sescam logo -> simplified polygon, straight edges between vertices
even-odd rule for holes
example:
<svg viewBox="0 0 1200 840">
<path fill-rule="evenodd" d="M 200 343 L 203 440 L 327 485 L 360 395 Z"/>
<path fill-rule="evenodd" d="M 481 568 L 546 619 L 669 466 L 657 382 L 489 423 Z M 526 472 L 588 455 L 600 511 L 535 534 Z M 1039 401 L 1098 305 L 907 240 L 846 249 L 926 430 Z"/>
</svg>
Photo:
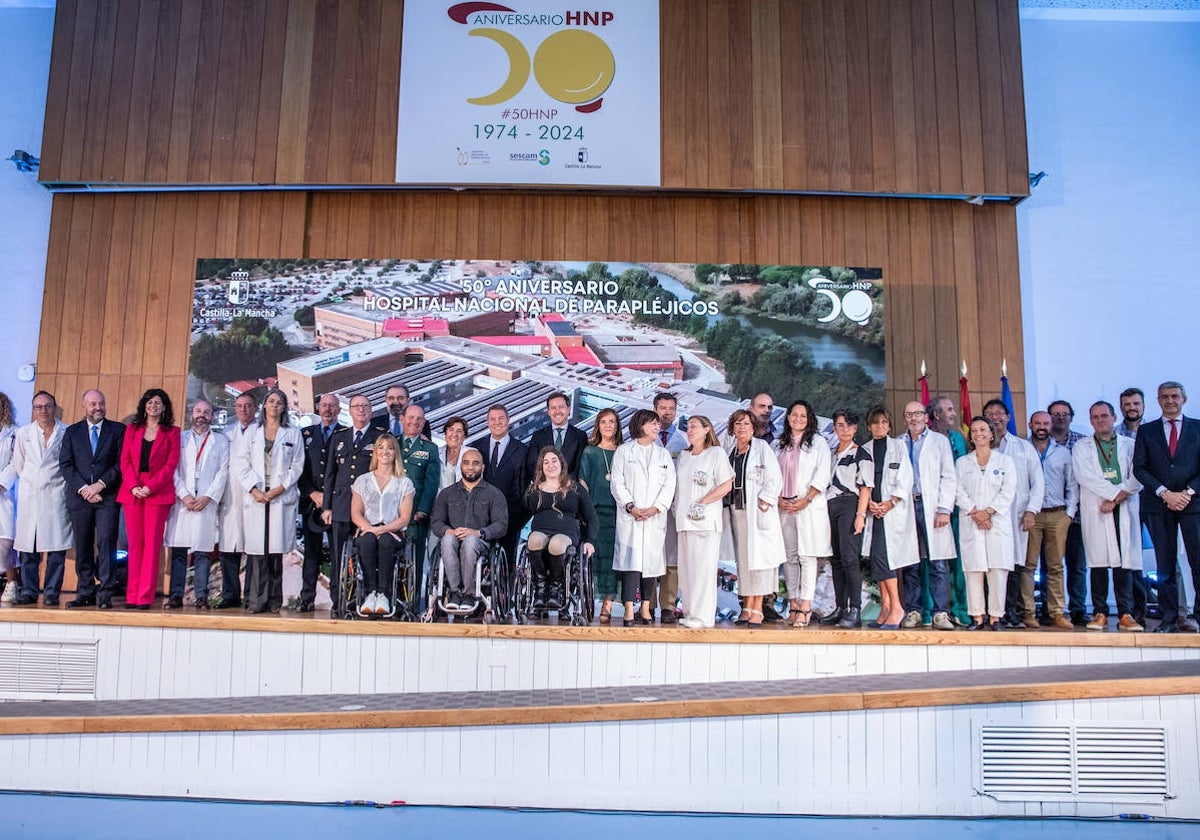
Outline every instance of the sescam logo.
<svg viewBox="0 0 1200 840">
<path fill-rule="evenodd" d="M 612 50 L 601 37 L 583 28 L 568 28 L 551 33 L 535 49 L 531 63 L 529 49 L 513 34 L 496 26 L 534 26 L 603 27 L 613 22 L 616 16 L 610 11 L 572 11 L 550 14 L 521 14 L 509 7 L 489 2 L 465 2 L 449 7 L 446 14 L 457 24 L 476 26 L 466 34 L 492 40 L 504 50 L 509 60 L 508 77 L 490 94 L 466 99 L 469 104 L 485 106 L 495 105 L 510 100 L 524 89 L 532 72 L 539 86 L 553 99 L 574 106 L 579 113 L 592 113 L 599 110 L 615 75 L 616 65 Z"/>
</svg>

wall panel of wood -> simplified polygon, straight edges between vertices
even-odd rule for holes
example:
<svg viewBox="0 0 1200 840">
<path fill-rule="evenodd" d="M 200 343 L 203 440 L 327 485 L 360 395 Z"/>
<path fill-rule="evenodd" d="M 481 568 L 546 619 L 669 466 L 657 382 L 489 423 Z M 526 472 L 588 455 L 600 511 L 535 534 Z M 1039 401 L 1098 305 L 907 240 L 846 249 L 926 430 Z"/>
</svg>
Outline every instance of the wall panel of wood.
<svg viewBox="0 0 1200 840">
<path fill-rule="evenodd" d="M 661 0 L 662 186 L 669 189 L 1022 196 L 1028 192 L 1017 0 Z M 49 184 L 389 185 L 394 181 L 403 5 L 397 0 L 59 0 L 57 7 L 40 178 Z"/>
<path fill-rule="evenodd" d="M 454 257 L 881 266 L 884 272 L 889 403 L 898 408 L 915 394 L 920 361 L 927 362 L 932 390 L 956 394 L 959 360 L 968 361 L 976 408 L 997 393 L 1001 359 L 1007 359 L 1018 415 L 1024 416 L 1022 347 L 1014 207 L 1003 205 L 974 206 L 953 201 L 783 196 L 617 196 L 517 193 L 275 191 L 105 194 L 61 194 L 54 198 L 38 364 L 38 387 L 56 392 L 69 420 L 78 416 L 78 393 L 97 384 L 106 391 L 113 415 L 130 413 L 144 388 L 163 384 L 180 401 L 184 396 L 195 260 L 208 257 L 415 258 Z M 775 394 L 777 402 L 800 395 Z"/>
</svg>

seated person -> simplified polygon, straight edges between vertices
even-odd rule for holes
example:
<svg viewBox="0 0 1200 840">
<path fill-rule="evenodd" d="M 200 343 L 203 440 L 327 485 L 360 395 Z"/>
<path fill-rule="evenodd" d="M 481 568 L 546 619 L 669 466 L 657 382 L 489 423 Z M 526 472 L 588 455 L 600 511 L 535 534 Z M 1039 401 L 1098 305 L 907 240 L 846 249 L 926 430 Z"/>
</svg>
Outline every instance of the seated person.
<svg viewBox="0 0 1200 840">
<path fill-rule="evenodd" d="M 431 529 L 440 542 L 441 554 L 448 590 L 443 603 L 447 609 L 474 610 L 477 560 L 489 551 L 490 543 L 502 538 L 508 530 L 508 506 L 504 495 L 497 488 L 482 480 L 483 457 L 477 449 L 464 447 L 459 465 L 461 479 L 441 490 L 436 498 L 431 517 Z"/>
<path fill-rule="evenodd" d="M 392 591 L 395 554 L 402 546 L 401 532 L 407 527 L 412 515 L 415 485 L 406 477 L 400 455 L 400 447 L 395 437 L 385 433 L 375 439 L 370 464 L 370 471 L 358 477 L 352 485 L 351 518 L 359 533 L 355 540 L 359 551 L 365 596 L 360 610 L 365 614 L 384 615 L 391 611 L 387 593 Z"/>
<path fill-rule="evenodd" d="M 531 532 L 527 541 L 528 554 L 535 587 L 534 610 L 561 610 L 564 603 L 564 558 L 568 548 L 581 540 L 581 521 L 586 529 L 580 549 L 584 558 L 591 558 L 598 532 L 599 520 L 589 493 L 569 476 L 566 463 L 561 453 L 552 447 L 544 447 L 538 455 L 535 478 L 525 495 L 525 506 L 532 514 Z"/>
</svg>

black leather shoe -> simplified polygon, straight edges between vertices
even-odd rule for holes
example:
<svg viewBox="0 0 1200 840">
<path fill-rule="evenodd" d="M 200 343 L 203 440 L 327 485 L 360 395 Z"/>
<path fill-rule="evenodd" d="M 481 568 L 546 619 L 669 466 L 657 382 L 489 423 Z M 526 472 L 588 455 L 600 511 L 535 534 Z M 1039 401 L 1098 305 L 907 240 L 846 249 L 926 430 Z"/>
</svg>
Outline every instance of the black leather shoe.
<svg viewBox="0 0 1200 840">
<path fill-rule="evenodd" d="M 37 601 L 37 597 L 24 594 L 18 595 L 13 603 L 17 606 L 34 605 Z"/>
<path fill-rule="evenodd" d="M 824 626 L 830 626 L 838 624 L 842 617 L 842 610 L 835 608 L 833 611 L 819 618 L 818 623 Z"/>
<path fill-rule="evenodd" d="M 1181 616 L 1177 622 L 1180 631 L 1193 633 L 1200 632 L 1200 627 L 1194 619 L 1186 616 Z"/>
<path fill-rule="evenodd" d="M 660 623 L 664 625 L 673 624 L 677 623 L 677 617 L 673 609 L 660 609 Z"/>
<path fill-rule="evenodd" d="M 1159 625 L 1153 632 L 1156 633 L 1179 633 L 1180 631 L 1176 623 L 1172 622 L 1169 623 L 1165 622 Z"/>
<path fill-rule="evenodd" d="M 183 608 L 183 599 L 179 596 L 175 595 L 171 595 L 166 602 L 165 607 L 173 610 Z"/>
<path fill-rule="evenodd" d="M 104 610 L 112 610 L 112 604 L 111 599 L 107 598 L 101 598 L 97 600 L 97 609 Z"/>
<path fill-rule="evenodd" d="M 197 610 L 202 610 L 206 611 L 209 609 L 209 605 L 206 599 L 200 599 L 195 602 L 195 606 Z"/>
<path fill-rule="evenodd" d="M 314 602 L 305 600 L 307 601 L 301 601 L 297 608 L 297 612 L 304 613 L 315 612 L 315 606 Z"/>
<path fill-rule="evenodd" d="M 59 607 L 59 598 L 56 596 L 43 596 L 43 605 L 46 607 Z"/>
<path fill-rule="evenodd" d="M 838 627 L 844 629 L 859 629 L 863 626 L 860 617 L 860 610 L 855 608 L 848 608 L 845 612 L 842 618 L 837 624 Z"/>
<path fill-rule="evenodd" d="M 213 605 L 212 604 L 212 609 L 220 610 L 227 609 L 235 609 L 241 606 L 241 600 L 239 599 L 225 598 Z"/>
<path fill-rule="evenodd" d="M 151 607 L 151 604 L 140 604 L 136 606 L 136 610 L 145 611 L 149 611 Z"/>
<path fill-rule="evenodd" d="M 127 601 L 124 605 L 124 609 L 129 610 L 136 610 L 140 607 L 135 603 L 129 602 Z"/>
<path fill-rule="evenodd" d="M 1088 620 L 1085 614 L 1076 612 L 1077 613 L 1071 613 L 1070 620 L 1073 625 L 1077 627 L 1087 627 Z"/>
<path fill-rule="evenodd" d="M 67 609 L 95 606 L 97 602 L 95 596 L 80 596 L 66 603 Z"/>
</svg>

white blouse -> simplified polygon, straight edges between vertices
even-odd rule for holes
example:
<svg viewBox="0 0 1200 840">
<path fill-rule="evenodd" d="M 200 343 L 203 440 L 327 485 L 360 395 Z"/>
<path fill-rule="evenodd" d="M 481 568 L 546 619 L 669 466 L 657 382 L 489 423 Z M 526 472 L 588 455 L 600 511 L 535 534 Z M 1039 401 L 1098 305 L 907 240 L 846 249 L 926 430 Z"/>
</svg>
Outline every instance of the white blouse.
<svg viewBox="0 0 1200 840">
<path fill-rule="evenodd" d="M 397 518 L 403 498 L 416 492 L 412 482 L 407 476 L 398 478 L 391 476 L 381 491 L 378 486 L 373 472 L 369 472 L 358 477 L 352 485 L 352 491 L 362 497 L 364 508 L 364 518 L 372 525 L 385 524 Z"/>
<path fill-rule="evenodd" d="M 676 464 L 677 486 L 675 497 L 675 522 L 677 531 L 701 531 L 710 532 L 722 530 L 722 498 L 706 504 L 703 520 L 691 520 L 688 515 L 689 509 L 717 486 L 732 478 L 734 474 L 727 455 L 720 446 L 710 446 L 697 456 L 686 450 L 680 452 Z"/>
</svg>

